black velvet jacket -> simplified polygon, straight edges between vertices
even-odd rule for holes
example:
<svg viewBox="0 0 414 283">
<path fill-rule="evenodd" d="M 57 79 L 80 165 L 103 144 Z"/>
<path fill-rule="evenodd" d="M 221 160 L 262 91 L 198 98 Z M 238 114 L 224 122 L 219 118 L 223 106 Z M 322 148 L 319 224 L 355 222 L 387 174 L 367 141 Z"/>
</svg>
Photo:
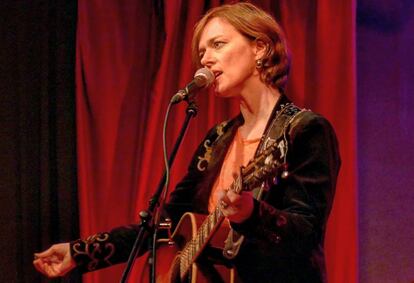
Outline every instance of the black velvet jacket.
<svg viewBox="0 0 414 283">
<path fill-rule="evenodd" d="M 289 171 L 288 177 L 273 185 L 261 201 L 255 200 L 253 215 L 241 224 L 230 223 L 233 229 L 246 237 L 238 255 L 233 261 L 242 282 L 326 282 L 323 248 L 323 242 L 327 219 L 332 205 L 340 162 L 337 142 L 334 130 L 326 119 L 310 111 L 304 111 L 292 120 L 286 130 L 287 143 L 286 155 Z M 240 114 L 232 120 L 222 123 L 211 129 L 196 151 L 185 176 L 172 193 L 166 210 L 175 224 L 186 211 L 207 214 L 208 200 L 212 186 L 219 172 L 226 153 L 238 128 L 244 121 Z M 126 260 L 136 235 L 136 225 L 117 227 L 108 233 L 101 233 L 84 240 L 78 240 L 71 243 L 71 252 L 80 269 L 89 271 L 115 264 Z M 279 100 L 269 121 L 273 120 L 283 106 L 290 102 L 283 96 Z"/>
</svg>

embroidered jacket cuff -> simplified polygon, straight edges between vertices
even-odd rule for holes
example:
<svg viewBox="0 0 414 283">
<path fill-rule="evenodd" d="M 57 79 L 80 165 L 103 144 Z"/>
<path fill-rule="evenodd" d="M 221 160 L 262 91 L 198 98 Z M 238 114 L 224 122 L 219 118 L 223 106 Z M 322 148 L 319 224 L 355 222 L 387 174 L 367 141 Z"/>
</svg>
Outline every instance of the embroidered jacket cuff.
<svg viewBox="0 0 414 283">
<path fill-rule="evenodd" d="M 110 240 L 110 233 L 99 233 L 89 237 L 85 240 L 79 239 L 70 243 L 70 251 L 72 257 L 76 263 L 78 268 L 82 273 L 92 271 L 112 265 L 111 258 L 115 252 L 115 246 Z"/>
</svg>

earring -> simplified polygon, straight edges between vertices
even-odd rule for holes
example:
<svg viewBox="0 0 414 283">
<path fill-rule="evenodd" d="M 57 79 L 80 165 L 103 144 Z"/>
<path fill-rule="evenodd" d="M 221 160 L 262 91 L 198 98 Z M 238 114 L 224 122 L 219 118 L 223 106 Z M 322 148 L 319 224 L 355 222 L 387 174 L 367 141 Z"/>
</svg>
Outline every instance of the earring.
<svg viewBox="0 0 414 283">
<path fill-rule="evenodd" d="M 256 59 L 256 67 L 257 69 L 261 69 L 263 67 L 263 63 L 262 59 L 258 59 L 257 61 Z"/>
</svg>

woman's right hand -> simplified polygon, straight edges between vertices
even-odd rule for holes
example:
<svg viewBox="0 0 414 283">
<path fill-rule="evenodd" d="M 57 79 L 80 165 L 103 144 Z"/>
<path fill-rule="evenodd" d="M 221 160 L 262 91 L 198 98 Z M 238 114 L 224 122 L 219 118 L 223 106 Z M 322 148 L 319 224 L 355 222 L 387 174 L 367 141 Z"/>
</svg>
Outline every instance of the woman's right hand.
<svg viewBox="0 0 414 283">
<path fill-rule="evenodd" d="M 70 271 L 76 267 L 76 263 L 71 256 L 70 251 L 70 243 L 62 243 L 53 245 L 48 249 L 40 253 L 35 253 L 34 256 L 35 258 L 33 262 L 34 265 L 37 270 L 48 277 L 52 278 L 55 277 L 63 276 Z"/>
</svg>

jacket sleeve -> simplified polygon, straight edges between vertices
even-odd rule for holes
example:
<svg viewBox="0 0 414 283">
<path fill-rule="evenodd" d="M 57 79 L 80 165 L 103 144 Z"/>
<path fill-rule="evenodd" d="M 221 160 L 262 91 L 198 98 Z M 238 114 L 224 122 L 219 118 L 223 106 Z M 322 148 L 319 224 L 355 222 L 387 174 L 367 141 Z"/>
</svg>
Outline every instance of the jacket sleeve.
<svg viewBox="0 0 414 283">
<path fill-rule="evenodd" d="M 79 239 L 70 243 L 70 250 L 72 257 L 75 261 L 79 270 L 84 273 L 107 267 L 119 263 L 127 261 L 128 257 L 138 233 L 139 229 L 139 225 L 124 225 L 113 229 L 108 232 L 104 232 L 93 235 L 85 239 Z M 195 153 L 189 167 L 186 175 L 171 194 L 170 200 L 165 206 L 165 216 L 172 218 L 174 227 L 184 212 L 198 210 L 193 207 L 193 203 L 195 192 L 195 185 L 200 181 L 203 176 L 204 168 L 207 166 L 209 154 L 206 146 L 206 142 L 212 135 L 215 132 L 214 127 L 207 135 L 204 141 L 200 144 Z M 139 254 L 141 255 L 148 250 L 145 244 Z"/>
<path fill-rule="evenodd" d="M 128 257 L 138 233 L 139 225 L 126 225 L 115 228 L 108 232 L 97 233 L 85 239 L 80 239 L 70 242 L 70 248 L 71 256 L 75 261 L 78 269 L 83 273 L 107 267 L 119 263 L 127 261 Z"/>
<path fill-rule="evenodd" d="M 254 200 L 254 209 L 251 217 L 241 224 L 231 223 L 233 229 L 251 239 L 255 239 L 280 246 L 281 249 L 288 249 L 290 253 L 302 254 L 308 252 L 322 241 L 327 218 L 331 209 L 340 162 L 337 141 L 333 129 L 327 120 L 309 111 L 308 113 L 296 121 L 292 122 L 289 133 L 289 146 L 287 156 L 289 174 L 286 179 L 280 179 L 279 184 L 271 187 L 266 199 L 261 201 Z"/>
</svg>

